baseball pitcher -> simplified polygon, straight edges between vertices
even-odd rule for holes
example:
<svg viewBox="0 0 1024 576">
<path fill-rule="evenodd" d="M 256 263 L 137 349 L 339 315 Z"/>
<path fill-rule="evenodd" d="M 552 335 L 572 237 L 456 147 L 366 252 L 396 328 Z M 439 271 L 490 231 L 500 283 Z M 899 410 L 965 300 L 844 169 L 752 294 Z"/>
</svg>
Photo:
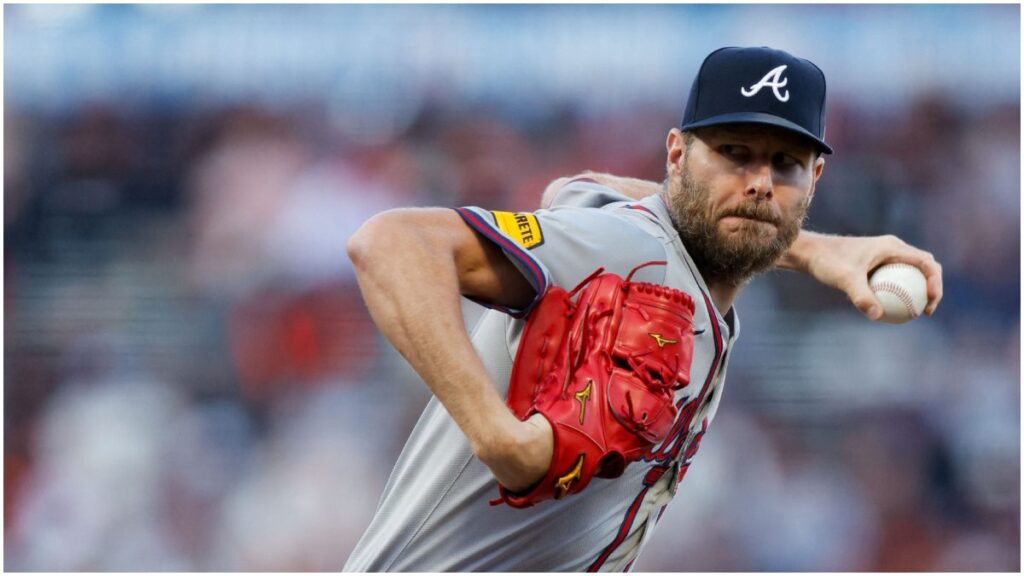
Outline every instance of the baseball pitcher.
<svg viewBox="0 0 1024 576">
<path fill-rule="evenodd" d="M 733 302 L 752 276 L 776 266 L 802 271 L 844 292 L 873 321 L 883 313 L 867 282 L 869 272 L 885 262 L 903 262 L 921 268 L 928 280 L 928 315 L 941 299 L 941 269 L 932 256 L 893 238 L 842 238 L 800 231 L 830 148 L 824 139 L 825 77 L 813 63 L 770 48 L 725 48 L 708 55 L 694 80 L 681 125 L 667 134 L 666 181 L 660 184 L 599 174 L 560 179 L 545 191 L 541 209 L 528 214 L 478 208 L 394 210 L 372 217 L 348 243 L 364 299 L 377 325 L 434 392 L 388 480 L 375 517 L 344 568 L 350 571 L 628 571 L 650 537 L 665 506 L 672 500 L 716 413 L 740 323 Z M 467 335 L 461 314 L 460 295 L 491 308 Z"/>
</svg>

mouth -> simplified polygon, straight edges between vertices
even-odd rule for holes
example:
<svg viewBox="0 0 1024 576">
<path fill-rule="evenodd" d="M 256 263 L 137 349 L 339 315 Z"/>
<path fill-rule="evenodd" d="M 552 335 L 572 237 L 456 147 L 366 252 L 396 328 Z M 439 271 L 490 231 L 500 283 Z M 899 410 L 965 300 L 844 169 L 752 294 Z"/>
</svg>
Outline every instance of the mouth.
<svg viewBox="0 0 1024 576">
<path fill-rule="evenodd" d="M 753 216 L 749 216 L 736 214 L 730 214 L 720 218 L 724 222 L 732 220 L 736 221 L 751 222 L 761 224 L 769 225 L 773 227 L 778 227 L 777 223 L 771 220 L 764 219 Z"/>
</svg>

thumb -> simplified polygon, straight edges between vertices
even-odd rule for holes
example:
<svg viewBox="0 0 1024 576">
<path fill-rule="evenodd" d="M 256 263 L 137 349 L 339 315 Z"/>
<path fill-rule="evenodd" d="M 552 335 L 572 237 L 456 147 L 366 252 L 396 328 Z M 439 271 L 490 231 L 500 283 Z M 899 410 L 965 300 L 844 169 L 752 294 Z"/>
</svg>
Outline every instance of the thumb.
<svg viewBox="0 0 1024 576">
<path fill-rule="evenodd" d="M 881 304 L 868 284 L 866 278 L 860 281 L 852 283 L 846 290 L 848 296 L 856 308 L 871 320 L 879 320 L 883 314 L 883 309 Z"/>
</svg>

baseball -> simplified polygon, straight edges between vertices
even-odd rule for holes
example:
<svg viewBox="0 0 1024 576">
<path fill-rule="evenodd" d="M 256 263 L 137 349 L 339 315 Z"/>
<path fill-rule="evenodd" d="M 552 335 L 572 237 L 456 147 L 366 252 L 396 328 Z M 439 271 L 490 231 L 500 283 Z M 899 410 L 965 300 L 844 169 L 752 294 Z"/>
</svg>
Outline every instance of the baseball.
<svg viewBox="0 0 1024 576">
<path fill-rule="evenodd" d="M 907 264 L 897 263 L 883 265 L 876 269 L 869 277 L 869 285 L 882 305 L 884 312 L 881 321 L 896 324 L 905 323 L 921 315 L 927 303 L 927 289 L 925 276 L 917 267 Z"/>
</svg>

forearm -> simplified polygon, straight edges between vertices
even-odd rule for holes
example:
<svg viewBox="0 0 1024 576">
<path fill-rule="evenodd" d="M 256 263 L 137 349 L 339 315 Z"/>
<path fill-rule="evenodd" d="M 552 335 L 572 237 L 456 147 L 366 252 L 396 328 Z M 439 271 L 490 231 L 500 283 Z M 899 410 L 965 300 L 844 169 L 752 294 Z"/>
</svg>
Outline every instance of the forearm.
<svg viewBox="0 0 1024 576">
<path fill-rule="evenodd" d="M 805 230 L 801 230 L 796 240 L 777 262 L 777 267 L 806 273 L 810 271 L 813 258 L 828 250 L 830 246 L 837 237 Z"/>
<path fill-rule="evenodd" d="M 490 435 L 506 420 L 515 418 L 505 407 L 465 330 L 459 298 L 460 292 L 457 267 L 450 251 L 446 251 L 443 237 L 424 227 L 406 226 L 385 215 L 371 220 L 355 235 L 348 247 L 364 300 L 376 325 L 421 377 L 466 436 L 477 453 L 483 452 L 493 439 Z"/>
<path fill-rule="evenodd" d="M 825 285 L 844 291 L 855 306 L 871 319 L 876 320 L 882 316 L 882 308 L 869 284 L 869 277 L 872 271 L 882 264 L 896 262 L 909 264 L 918 268 L 923 272 L 927 280 L 928 302 L 924 312 L 928 315 L 933 314 L 942 297 L 942 268 L 932 254 L 909 245 L 895 236 L 860 237 L 832 235 L 802 231 L 791 247 L 777 262 L 778 267 L 803 272 Z"/>
</svg>

